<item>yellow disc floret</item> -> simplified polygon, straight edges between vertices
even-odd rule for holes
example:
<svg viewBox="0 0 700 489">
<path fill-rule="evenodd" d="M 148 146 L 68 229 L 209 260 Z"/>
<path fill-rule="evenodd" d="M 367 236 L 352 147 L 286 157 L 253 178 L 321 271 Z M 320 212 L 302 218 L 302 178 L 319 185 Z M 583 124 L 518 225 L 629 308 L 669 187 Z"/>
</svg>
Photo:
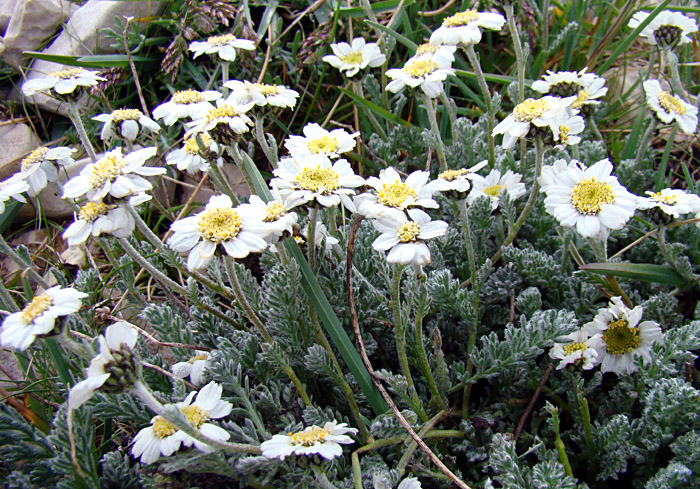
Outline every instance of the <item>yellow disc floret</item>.
<svg viewBox="0 0 700 489">
<path fill-rule="evenodd" d="M 438 45 L 433 44 L 429 43 L 424 43 L 419 45 L 416 49 L 416 51 L 415 56 L 419 56 L 425 54 L 431 54 L 436 53 L 440 46 Z"/>
<path fill-rule="evenodd" d="M 26 157 L 22 160 L 21 165 L 21 171 L 26 171 L 32 167 L 36 163 L 41 162 L 44 158 L 47 152 L 49 151 L 47 147 L 42 146 L 34 150 Z"/>
<path fill-rule="evenodd" d="M 207 240 L 218 244 L 236 237 L 242 229 L 243 222 L 239 214 L 235 209 L 228 207 L 206 209 L 199 215 L 198 224 L 199 232 L 202 237 Z"/>
<path fill-rule="evenodd" d="M 105 204 L 101 202 L 98 203 L 94 202 L 89 202 L 81 207 L 78 215 L 78 219 L 84 221 L 93 222 L 100 217 L 106 214 L 112 207 Z"/>
<path fill-rule="evenodd" d="M 180 410 L 187 418 L 190 424 L 192 424 L 195 428 L 199 429 L 202 425 L 210 419 L 207 411 L 197 406 L 191 405 L 189 406 L 185 406 L 180 408 Z"/>
<path fill-rule="evenodd" d="M 110 154 L 97 161 L 93 166 L 89 181 L 91 187 L 96 189 L 102 187 L 106 182 L 114 180 L 118 176 L 122 174 L 122 169 L 128 165 L 127 161 L 119 155 L 114 154 Z"/>
<path fill-rule="evenodd" d="M 581 181 L 573 188 L 571 196 L 572 205 L 577 209 L 579 213 L 586 215 L 597 215 L 601 210 L 603 204 L 612 204 L 615 200 L 615 195 L 611 187 L 608 183 L 598 181 L 593 177 Z"/>
<path fill-rule="evenodd" d="M 85 71 L 83 68 L 76 67 L 70 68 L 65 70 L 57 71 L 49 73 L 48 77 L 55 77 L 61 79 L 66 79 L 74 77 L 84 72 Z"/>
<path fill-rule="evenodd" d="M 287 212 L 286 208 L 281 204 L 277 202 L 273 201 L 267 204 L 265 210 L 265 216 L 263 219 L 264 222 L 273 222 L 278 220 L 286 214 Z"/>
<path fill-rule="evenodd" d="M 290 442 L 293 445 L 312 446 L 318 442 L 323 443 L 327 435 L 331 435 L 330 431 L 316 426 L 312 426 L 311 429 L 294 433 L 289 432 Z"/>
<path fill-rule="evenodd" d="M 469 170 L 462 168 L 464 169 L 452 170 L 448 170 L 439 174 L 438 177 L 439 178 L 450 182 L 461 176 L 469 174 Z"/>
<path fill-rule="evenodd" d="M 266 84 L 256 83 L 252 86 L 263 95 L 267 97 L 278 94 L 280 92 L 280 88 L 275 84 L 270 85 Z"/>
<path fill-rule="evenodd" d="M 199 354 L 193 357 L 188 360 L 188 363 L 192 364 L 196 361 L 202 360 L 206 360 L 208 359 L 208 355 L 206 354 Z"/>
<path fill-rule="evenodd" d="M 353 52 L 347 55 L 339 57 L 343 63 L 351 65 L 358 65 L 362 63 L 363 59 L 362 52 L 358 51 L 359 52 Z"/>
<path fill-rule="evenodd" d="M 117 123 L 127 120 L 137 120 L 143 115 L 141 111 L 137 109 L 120 109 L 112 111 L 112 122 Z"/>
<path fill-rule="evenodd" d="M 420 234 L 420 227 L 416 222 L 411 221 L 404 223 L 398 227 L 397 232 L 397 237 L 402 243 L 415 242 Z"/>
<path fill-rule="evenodd" d="M 382 189 L 378 191 L 377 196 L 378 202 L 383 205 L 393 207 L 401 207 L 407 199 L 415 197 L 416 191 L 404 183 L 397 180 L 394 184 L 383 184 Z"/>
<path fill-rule="evenodd" d="M 498 196 L 499 193 L 504 187 L 505 186 L 496 184 L 496 185 L 489 186 L 482 190 L 482 192 L 490 197 L 494 198 Z"/>
<path fill-rule="evenodd" d="M 549 105 L 544 98 L 538 99 L 529 98 L 524 101 L 515 107 L 513 114 L 514 118 L 519 122 L 529 122 L 535 119 L 543 116 L 545 112 L 549 109 Z"/>
<path fill-rule="evenodd" d="M 630 328 L 627 320 L 623 318 L 611 322 L 609 326 L 603 333 L 603 339 L 606 344 L 606 348 L 608 352 L 615 355 L 619 355 L 631 352 L 640 345 L 641 339 L 638 328 Z"/>
<path fill-rule="evenodd" d="M 172 96 L 171 101 L 176 104 L 183 105 L 191 104 L 201 102 L 206 100 L 203 94 L 195 90 L 188 89 L 183 91 L 178 91 Z"/>
<path fill-rule="evenodd" d="M 157 415 L 153 421 L 153 431 L 155 435 L 159 438 L 163 439 L 173 435 L 177 432 L 177 430 L 174 425 L 169 422 L 162 417 Z"/>
<path fill-rule="evenodd" d="M 457 27 L 466 25 L 479 19 L 479 15 L 478 11 L 474 9 L 471 9 L 466 11 L 458 13 L 450 17 L 444 18 L 442 25 L 445 27 Z"/>
<path fill-rule="evenodd" d="M 426 75 L 431 73 L 438 69 L 438 64 L 431 60 L 417 60 L 409 63 L 405 65 L 402 69 L 403 72 L 409 75 L 414 78 L 419 78 Z"/>
<path fill-rule="evenodd" d="M 590 94 L 587 90 L 583 89 L 578 92 L 576 100 L 571 104 L 574 109 L 578 109 L 585 104 L 588 99 L 590 95 Z"/>
<path fill-rule="evenodd" d="M 330 169 L 321 168 L 319 164 L 316 168 L 309 168 L 305 167 L 300 174 L 296 176 L 296 184 L 298 188 L 312 191 L 313 192 L 320 192 L 324 194 L 328 194 L 339 187 L 338 173 Z"/>
<path fill-rule="evenodd" d="M 678 204 L 678 197 L 675 195 L 662 195 L 660 191 L 655 193 L 651 194 L 650 198 L 655 201 L 670 206 L 674 206 Z"/>
<path fill-rule="evenodd" d="M 679 115 L 683 115 L 687 110 L 685 106 L 679 98 L 675 97 L 664 91 L 660 91 L 658 97 L 659 102 L 662 107 L 668 112 L 674 113 Z"/>
<path fill-rule="evenodd" d="M 564 353 L 568 356 L 576 352 L 577 351 L 584 351 L 588 348 L 584 342 L 573 342 L 575 343 L 570 343 L 563 346 Z"/>
<path fill-rule="evenodd" d="M 42 294 L 34 297 L 32 301 L 24 307 L 21 313 L 22 318 L 26 324 L 32 323 L 37 318 L 50 308 L 53 304 L 53 298 L 47 294 Z"/>
<path fill-rule="evenodd" d="M 239 116 L 241 113 L 232 105 L 224 104 L 220 106 L 213 109 L 209 110 L 206 116 L 207 122 L 211 122 L 217 119 L 222 118 L 228 117 L 230 118 Z"/>
<path fill-rule="evenodd" d="M 336 137 L 325 135 L 319 138 L 312 139 L 307 142 L 307 147 L 311 153 L 316 154 L 327 154 L 336 152 L 339 147 L 339 143 Z"/>
<path fill-rule="evenodd" d="M 214 46 L 222 46 L 227 45 L 236 40 L 236 37 L 232 34 L 226 34 L 224 35 L 216 36 L 212 36 L 207 39 L 207 44 Z"/>
</svg>

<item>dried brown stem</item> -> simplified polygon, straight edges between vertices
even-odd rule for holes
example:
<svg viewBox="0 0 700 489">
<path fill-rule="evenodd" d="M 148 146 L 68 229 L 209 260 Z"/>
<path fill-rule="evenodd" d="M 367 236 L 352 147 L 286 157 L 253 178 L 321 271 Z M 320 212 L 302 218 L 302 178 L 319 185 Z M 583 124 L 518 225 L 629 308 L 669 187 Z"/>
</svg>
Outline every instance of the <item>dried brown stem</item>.
<svg viewBox="0 0 700 489">
<path fill-rule="evenodd" d="M 544 375 L 531 399 L 516 428 L 514 435 L 514 441 L 517 442 L 520 433 L 528 416 L 532 410 L 537 399 L 544 385 L 547 381 L 552 371 L 553 367 L 553 363 L 550 363 Z"/>
</svg>

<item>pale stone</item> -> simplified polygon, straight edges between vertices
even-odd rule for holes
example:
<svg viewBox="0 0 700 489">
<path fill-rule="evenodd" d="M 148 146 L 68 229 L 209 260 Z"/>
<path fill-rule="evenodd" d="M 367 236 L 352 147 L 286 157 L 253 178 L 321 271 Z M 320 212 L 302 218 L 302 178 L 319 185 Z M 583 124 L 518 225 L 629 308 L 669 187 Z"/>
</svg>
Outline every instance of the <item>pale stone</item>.
<svg viewBox="0 0 700 489">
<path fill-rule="evenodd" d="M 4 35 L 6 31 L 13 13 L 14 8 L 17 0 L 4 0 L 0 2 L 0 35 Z"/>
<path fill-rule="evenodd" d="M 29 198 L 27 204 L 22 207 L 17 215 L 17 219 L 24 220 L 31 219 L 37 217 L 40 204 L 42 213 L 46 218 L 54 220 L 62 220 L 73 216 L 73 210 L 70 204 L 59 195 L 56 185 L 50 183 L 34 198 Z M 59 182 L 63 185 L 70 178 L 77 175 L 89 160 L 85 159 L 76 162 L 71 165 L 59 168 Z"/>
<path fill-rule="evenodd" d="M 0 153 L 0 180 L 5 180 L 19 170 L 19 164 L 24 157 L 41 145 L 41 142 L 29 125 L 18 123 L 2 126 L 0 126 Z"/>
</svg>

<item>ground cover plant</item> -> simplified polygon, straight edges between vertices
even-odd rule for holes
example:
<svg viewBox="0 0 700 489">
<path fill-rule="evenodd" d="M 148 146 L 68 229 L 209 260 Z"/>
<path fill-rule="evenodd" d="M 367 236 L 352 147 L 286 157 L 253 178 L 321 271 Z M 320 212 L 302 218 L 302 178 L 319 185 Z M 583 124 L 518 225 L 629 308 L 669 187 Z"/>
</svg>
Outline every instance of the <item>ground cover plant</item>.
<svg viewBox="0 0 700 489">
<path fill-rule="evenodd" d="M 214 0 L 174 0 L 158 19 L 124 19 L 122 32 L 108 31 L 122 54 L 101 58 L 101 68 L 61 57 L 66 68 L 28 81 L 9 75 L 25 98 L 46 93 L 67 106 L 70 123 L 54 118 L 63 140 L 36 149 L 20 163 L 17 173 L 0 184 L 1 251 L 18 267 L 2 274 L 0 343 L 13 351 L 26 377 L 3 389 L 0 410 L 0 471 L 7 487 L 502 488 L 700 488 L 699 308 L 700 202 L 695 182 L 697 117 L 697 7 L 688 2 L 513 2 L 347 1 L 231 3 Z M 41 190 L 53 185 L 76 212 L 69 223 L 41 217 Z M 52 252 L 12 243 L 24 230 L 48 229 Z M 27 200 L 38 208 L 38 219 L 22 224 L 14 215 Z"/>
</svg>

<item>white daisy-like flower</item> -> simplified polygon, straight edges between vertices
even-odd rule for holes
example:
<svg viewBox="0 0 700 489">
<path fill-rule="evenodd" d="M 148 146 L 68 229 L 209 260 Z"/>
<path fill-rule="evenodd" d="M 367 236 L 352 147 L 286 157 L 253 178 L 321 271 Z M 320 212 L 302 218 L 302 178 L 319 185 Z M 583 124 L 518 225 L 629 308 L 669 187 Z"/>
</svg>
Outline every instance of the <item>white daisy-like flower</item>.
<svg viewBox="0 0 700 489">
<path fill-rule="evenodd" d="M 335 129 L 331 131 L 326 130 L 316 123 L 311 123 L 304 126 L 303 131 L 304 136 L 292 135 L 284 141 L 284 145 L 292 157 L 302 159 L 309 157 L 307 156 L 321 155 L 332 159 L 339 158 L 342 153 L 348 152 L 354 149 L 356 144 L 355 138 L 359 135 L 359 132 L 353 133 L 349 133 L 343 129 Z"/>
<path fill-rule="evenodd" d="M 25 350 L 34 340 L 38 336 L 47 335 L 54 330 L 56 319 L 61 316 L 66 316 L 78 311 L 82 304 L 82 299 L 89 295 L 70 288 L 63 288 L 55 286 L 36 296 L 20 311 L 7 316 L 3 321 L 0 331 L 0 345 L 19 350 Z"/>
<path fill-rule="evenodd" d="M 402 480 L 397 489 L 422 489 L 422 486 L 420 482 L 417 478 L 404 478 L 406 479 Z"/>
<path fill-rule="evenodd" d="M 608 89 L 605 85 L 605 79 L 593 73 L 587 73 L 587 68 L 577 72 L 557 72 L 547 71 L 548 75 L 543 76 L 543 80 L 538 80 L 532 83 L 532 88 L 541 93 L 561 97 L 577 96 L 572 104 L 572 108 L 577 109 L 582 109 L 587 106 L 600 104 L 600 98 L 607 94 Z"/>
<path fill-rule="evenodd" d="M 175 124 L 178 120 L 187 118 L 194 119 L 199 113 L 213 109 L 215 107 L 210 103 L 216 100 L 222 98 L 222 94 L 217 91 L 210 90 L 206 91 L 198 91 L 191 89 L 182 90 L 174 93 L 169 101 L 159 105 L 153 111 L 153 116 L 155 120 L 163 119 L 163 123 L 168 126 Z"/>
<path fill-rule="evenodd" d="M 22 85 L 22 91 L 25 96 L 31 96 L 39 92 L 48 92 L 52 89 L 56 94 L 63 95 L 71 93 L 78 87 L 90 87 L 95 85 L 100 81 L 106 81 L 104 77 L 99 76 L 99 72 L 89 71 L 78 67 L 68 68 L 69 69 L 49 73 L 47 77 L 31 79 L 26 82 Z"/>
<path fill-rule="evenodd" d="M 425 94 L 432 98 L 439 96 L 444 91 L 444 80 L 450 75 L 454 75 L 455 71 L 450 66 L 451 62 L 446 57 L 436 57 L 431 54 L 426 54 L 416 57 L 410 58 L 402 68 L 398 68 L 387 70 L 386 75 L 393 80 L 387 84 L 387 90 L 393 93 L 399 92 L 407 86 L 411 88 L 416 88 L 420 87 Z"/>
<path fill-rule="evenodd" d="M 474 9 L 458 13 L 443 20 L 441 27 L 434 31 L 430 38 L 430 42 L 434 44 L 461 45 L 466 45 L 479 43 L 482 37 L 481 28 L 493 30 L 500 30 L 507 20 L 500 14 L 488 12 L 479 12 Z"/>
<path fill-rule="evenodd" d="M 599 310 L 593 321 L 583 326 L 582 331 L 592 336 L 590 347 L 597 351 L 602 372 L 614 372 L 618 374 L 633 373 L 638 369 L 634 362 L 635 356 L 640 356 L 647 361 L 651 361 L 650 351 L 653 343 L 664 344 L 664 336 L 658 323 L 651 321 L 640 322 L 644 310 L 640 305 L 632 309 L 628 308 L 619 297 L 612 297 L 607 308 Z"/>
<path fill-rule="evenodd" d="M 354 200 L 357 212 L 369 218 L 377 218 L 390 213 L 396 220 L 407 209 L 411 207 L 439 208 L 438 204 L 432 197 L 435 190 L 432 186 L 428 184 L 429 172 L 419 170 L 412 172 L 403 182 L 399 173 L 392 166 L 380 171 L 379 177 L 370 177 L 366 182 L 376 193 L 367 192 L 360 195 Z"/>
<path fill-rule="evenodd" d="M 443 221 L 431 221 L 430 216 L 420 209 L 408 209 L 408 217 L 403 213 L 396 215 L 388 215 L 372 220 L 373 227 L 382 233 L 372 244 L 373 249 L 380 251 L 389 251 L 386 258 L 389 263 L 406 264 L 411 263 L 417 266 L 423 266 L 430 263 L 430 252 L 425 241 L 445 234 L 449 225 Z"/>
<path fill-rule="evenodd" d="M 133 439 L 133 444 L 131 450 L 133 456 L 140 459 L 141 463 L 148 464 L 154 463 L 162 456 L 169 456 L 179 450 L 183 440 L 183 432 L 178 430 L 176 427 L 161 416 L 154 416 L 151 421 L 151 425 L 140 430 Z"/>
<path fill-rule="evenodd" d="M 160 127 L 154 120 L 144 115 L 139 109 L 117 109 L 108 114 L 101 114 L 92 118 L 92 119 L 103 123 L 101 134 L 101 140 L 109 140 L 118 135 L 115 126 L 119 128 L 119 134 L 127 140 L 133 142 L 137 137 L 142 127 L 152 133 L 159 133 Z"/>
<path fill-rule="evenodd" d="M 193 59 L 203 54 L 211 55 L 215 54 L 225 61 L 234 61 L 236 57 L 236 49 L 251 50 L 255 50 L 255 43 L 250 40 L 237 38 L 232 34 L 227 34 L 223 35 L 208 37 L 207 41 L 198 41 L 192 42 L 189 46 L 189 50 L 195 53 Z"/>
<path fill-rule="evenodd" d="M 271 439 L 264 442 L 260 445 L 262 455 L 268 458 L 278 458 L 282 460 L 291 455 L 307 456 L 312 455 L 319 455 L 329 461 L 343 454 L 341 445 L 354 443 L 354 440 L 346 433 L 357 434 L 357 429 L 347 427 L 347 423 L 339 423 L 334 421 L 324 423 L 324 427 L 310 426 L 300 431 L 286 435 L 280 434 L 274 435 Z"/>
<path fill-rule="evenodd" d="M 228 136 L 239 135 L 248 132 L 253 125 L 253 121 L 245 114 L 255 105 L 251 102 L 242 106 L 229 99 L 225 100 L 219 98 L 216 102 L 216 107 L 197 113 L 195 120 L 185 125 L 189 128 L 185 134 L 185 138 L 201 133 L 222 129 L 226 134 L 223 138 L 228 139 Z"/>
<path fill-rule="evenodd" d="M 124 156 L 122 154 L 121 148 L 117 147 L 113 150 L 105 153 L 103 157 L 94 163 L 88 164 L 81 170 L 80 174 L 65 183 L 63 198 L 75 198 L 85 195 L 91 202 L 101 202 L 108 194 L 116 198 L 122 198 L 135 195 L 152 189 L 152 184 L 142 177 L 164 174 L 166 170 L 161 167 L 147 167 L 143 164 L 157 153 L 157 147 L 149 147 L 134 151 Z"/>
<path fill-rule="evenodd" d="M 582 133 L 585 127 L 584 118 L 578 115 L 571 115 L 566 111 L 561 111 L 555 118 L 551 127 L 555 128 L 552 132 L 554 142 L 556 147 L 561 148 L 566 146 L 578 144 L 581 140 L 581 137 L 577 135 Z"/>
<path fill-rule="evenodd" d="M 670 124 L 675 120 L 682 131 L 687 134 L 693 134 L 697 128 L 698 120 L 698 108 L 688 103 L 677 96 L 673 96 L 669 92 L 662 90 L 661 86 L 658 80 L 648 80 L 643 83 L 647 104 L 653 110 L 656 115 L 663 123 Z"/>
<path fill-rule="evenodd" d="M 210 354 L 206 351 L 196 350 L 196 355 L 184 362 L 177 362 L 170 367 L 175 377 L 182 378 L 190 377 L 190 379 L 193 384 L 198 386 L 203 384 L 204 378 L 203 373 L 209 362 Z"/>
<path fill-rule="evenodd" d="M 665 10 L 661 12 L 640 32 L 639 36 L 645 39 L 646 42 L 653 45 L 657 44 L 662 47 L 672 47 L 678 44 L 686 44 L 692 41 L 690 35 L 698 31 L 698 27 L 694 19 L 688 17 L 679 12 Z M 630 29 L 634 30 L 649 16 L 648 12 L 641 11 L 634 14 L 628 25 Z"/>
<path fill-rule="evenodd" d="M 36 195 L 47 186 L 48 182 L 55 182 L 58 178 L 57 164 L 64 166 L 74 162 L 70 155 L 76 150 L 65 147 L 61 147 L 49 148 L 41 146 L 33 151 L 26 157 L 22 161 L 20 165 L 20 171 L 25 173 L 27 182 L 31 188 L 27 192 L 31 197 Z"/>
<path fill-rule="evenodd" d="M 554 175 L 554 182 L 546 189 L 545 207 L 547 212 L 556 217 L 561 225 L 567 227 L 575 227 L 580 236 L 607 239 L 610 231 L 622 228 L 635 212 L 637 197 L 629 192 L 619 183 L 617 178 L 611 175 L 613 167 L 608 159 L 604 159 L 587 168 L 583 167 L 570 167 Z"/>
<path fill-rule="evenodd" d="M 170 228 L 174 232 L 168 241 L 169 247 L 178 252 L 189 252 L 187 265 L 190 270 L 202 269 L 207 266 L 213 257 L 218 245 L 222 245 L 226 253 L 234 258 L 243 258 L 252 252 L 261 252 L 268 246 L 264 238 L 270 231 L 269 227 L 262 221 L 263 215 L 252 212 L 249 207 L 245 212 L 233 207 L 230 197 L 223 195 L 216 195 L 211 197 L 204 210 L 197 214 L 174 222 Z"/>
<path fill-rule="evenodd" d="M 296 212 L 291 212 L 291 208 L 286 202 L 279 190 L 273 187 L 271 191 L 273 199 L 266 203 L 259 197 L 255 195 L 251 195 L 248 204 L 242 204 L 240 207 L 242 212 L 247 212 L 249 205 L 254 211 L 263 215 L 262 221 L 268 225 L 271 230 L 270 234 L 264 238 L 270 244 L 276 243 L 285 232 L 291 234 L 298 218 Z"/>
<path fill-rule="evenodd" d="M 291 208 L 314 201 L 325 207 L 337 206 L 341 203 L 351 212 L 355 212 L 355 208 L 350 196 L 356 195 L 353 189 L 365 185 L 365 180 L 354 173 L 348 161 L 344 159 L 339 159 L 334 162 L 324 156 L 319 155 L 312 157 L 307 156 L 303 162 L 299 159 L 293 157 L 280 160 L 278 168 L 272 172 L 277 177 L 271 180 L 270 185 L 279 191 L 281 195 L 285 197 L 285 207 Z"/>
<path fill-rule="evenodd" d="M 511 114 L 510 114 L 494 128 L 493 135 L 504 134 L 502 146 L 506 149 L 512 148 L 519 139 L 528 136 L 532 126 L 539 128 L 550 128 L 555 139 L 558 138 L 558 127 L 555 121 L 559 113 L 569 107 L 575 101 L 576 97 L 559 98 L 559 97 L 546 96 L 538 99 L 529 98 L 516 106 Z"/>
<path fill-rule="evenodd" d="M 452 169 L 439 173 L 437 179 L 428 184 L 433 191 L 446 192 L 452 191 L 464 193 L 470 189 L 471 185 L 470 181 L 474 178 L 476 172 L 488 164 L 487 159 L 470 168 Z"/>
<path fill-rule="evenodd" d="M 212 152 L 218 154 L 219 147 L 207 133 L 201 133 L 197 136 L 193 136 L 186 139 L 182 148 L 174 150 L 166 155 L 166 162 L 167 164 L 176 166 L 179 171 L 187 171 L 190 175 L 200 171 L 209 171 L 209 162 L 201 156 L 200 142 L 196 139 L 201 137 L 201 142 L 205 148 Z"/>
<path fill-rule="evenodd" d="M 270 105 L 275 107 L 292 108 L 295 106 L 299 93 L 283 85 L 255 83 L 247 81 L 231 80 L 223 84 L 232 91 L 228 98 L 240 105 L 244 105 L 249 103 L 253 103 L 258 106 Z"/>
<path fill-rule="evenodd" d="M 552 166 L 545 166 L 542 168 L 540 176 L 538 178 L 538 182 L 540 186 L 540 192 L 546 192 L 550 186 L 554 185 L 556 175 L 571 168 L 575 169 L 584 167 L 577 159 L 567 163 L 563 158 L 555 161 Z"/>
<path fill-rule="evenodd" d="M 470 205 L 476 200 L 483 197 L 489 197 L 492 210 L 496 209 L 500 203 L 500 198 L 501 192 L 506 192 L 512 202 L 526 194 L 526 190 L 525 186 L 521 181 L 522 175 L 508 170 L 503 176 L 499 170 L 494 169 L 485 177 L 478 175 L 474 175 L 472 179 L 472 190 L 467 197 L 467 201 Z"/>
<path fill-rule="evenodd" d="M 426 56 L 442 65 L 451 66 L 454 61 L 454 54 L 458 46 L 443 44 L 436 44 L 429 42 L 417 46 L 415 55 L 410 59 L 419 58 Z"/>
<path fill-rule="evenodd" d="M 82 244 L 91 236 L 98 236 L 102 234 L 109 234 L 119 238 L 127 238 L 132 234 L 135 224 L 133 217 L 123 206 L 116 204 L 106 204 L 102 202 L 86 202 L 75 216 L 75 220 L 64 232 L 62 236 L 67 240 L 69 246 L 76 246 Z M 139 194 L 129 199 L 132 206 L 150 199 L 146 194 Z"/>
<path fill-rule="evenodd" d="M 598 354 L 597 350 L 591 347 L 593 340 L 589 335 L 580 330 L 573 333 L 556 338 L 558 342 L 554 344 L 549 353 L 550 358 L 557 360 L 561 360 L 556 369 L 562 369 L 569 365 L 574 365 L 588 371 L 598 364 Z"/>
<path fill-rule="evenodd" d="M 27 174 L 20 171 L 5 180 L 0 182 L 0 214 L 4 213 L 5 209 L 5 204 L 8 200 L 12 199 L 26 204 L 26 199 L 22 193 L 30 191 L 30 185 L 26 180 Z"/>
<path fill-rule="evenodd" d="M 69 392 L 69 409 L 76 409 L 89 400 L 98 390 L 109 393 L 116 393 L 123 392 L 131 388 L 137 382 L 139 365 L 137 360 L 132 352 L 136 344 L 138 333 L 130 324 L 124 321 L 120 321 L 107 327 L 105 334 L 98 337 L 100 349 L 99 355 L 92 359 L 87 371 L 87 378 L 74 385 Z"/>
<path fill-rule="evenodd" d="M 354 38 L 351 44 L 344 42 L 330 44 L 334 54 L 325 56 L 321 59 L 342 72 L 348 77 L 352 77 L 362 69 L 369 67 L 377 67 L 383 65 L 386 60 L 386 56 L 381 51 L 379 47 L 376 43 L 366 43 L 363 38 Z"/>
<path fill-rule="evenodd" d="M 220 400 L 224 388 L 215 382 L 211 382 L 197 392 L 191 392 L 182 403 L 177 404 L 180 410 L 194 427 L 202 434 L 215 441 L 223 442 L 230 438 L 230 434 L 222 428 L 206 421 L 222 418 L 230 414 L 233 405 L 229 402 Z M 199 451 L 210 452 L 214 450 L 210 445 L 195 439 L 182 432 L 182 444 L 187 447 L 194 445 Z"/>
<path fill-rule="evenodd" d="M 678 218 L 682 215 L 694 212 L 700 212 L 700 197 L 695 194 L 689 194 L 680 189 L 665 188 L 659 192 L 646 191 L 647 197 L 637 197 L 637 209 L 644 210 L 655 208 L 659 208 L 665 213 L 674 217 Z"/>
</svg>

